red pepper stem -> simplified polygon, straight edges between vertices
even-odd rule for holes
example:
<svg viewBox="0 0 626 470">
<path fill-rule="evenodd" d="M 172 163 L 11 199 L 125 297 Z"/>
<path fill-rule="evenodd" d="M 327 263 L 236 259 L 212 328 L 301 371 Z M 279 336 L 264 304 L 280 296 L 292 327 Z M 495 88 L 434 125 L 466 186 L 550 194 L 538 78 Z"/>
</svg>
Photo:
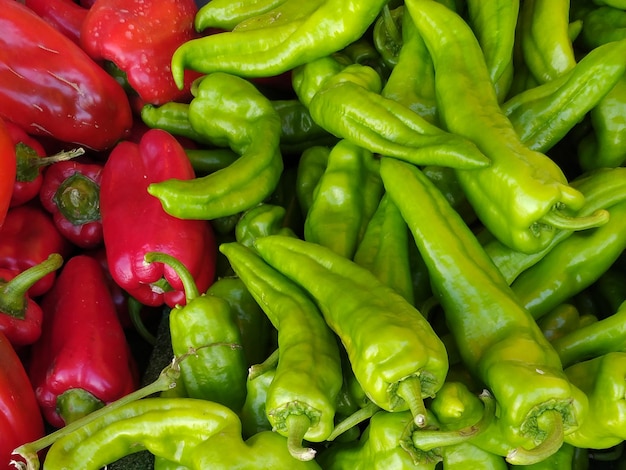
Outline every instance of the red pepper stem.
<svg viewBox="0 0 626 470">
<path fill-rule="evenodd" d="M 561 230 L 575 231 L 598 227 L 605 224 L 609 220 L 610 214 L 606 209 L 599 209 L 588 216 L 580 217 L 570 217 L 563 214 L 556 210 L 551 210 L 542 217 L 539 223 L 548 225 Z"/>
<path fill-rule="evenodd" d="M 381 409 L 379 406 L 372 402 L 369 403 L 335 425 L 334 429 L 328 437 L 326 441 L 332 441 L 345 432 L 353 428 L 353 427 L 370 418 Z"/>
<path fill-rule="evenodd" d="M 511 450 L 506 457 L 506 461 L 513 465 L 531 465 L 544 460 L 555 453 L 559 449 L 563 443 L 564 435 L 563 421 L 561 413 L 556 410 L 547 410 L 538 417 L 539 422 L 547 427 L 547 436 L 539 445 L 531 449 L 526 449 L 521 447 Z"/>
<path fill-rule="evenodd" d="M 311 448 L 302 447 L 302 441 L 311 424 L 310 418 L 306 414 L 302 413 L 303 414 L 289 414 L 286 420 L 286 425 L 288 430 L 287 445 L 289 453 L 295 458 L 302 461 L 306 461 L 311 460 L 315 457 L 316 451 Z"/>
<path fill-rule="evenodd" d="M 406 401 L 413 416 L 415 424 L 420 428 L 427 426 L 427 415 L 426 410 L 421 393 L 421 382 L 419 376 L 415 375 L 404 379 L 399 382 L 396 393 L 398 396 Z"/>
<path fill-rule="evenodd" d="M 63 263 L 63 259 L 61 255 L 57 253 L 53 253 L 44 261 L 23 271 L 9 281 L 0 286 L 0 313 L 6 314 L 16 318 L 23 319 L 27 308 L 27 293 L 30 288 L 41 279 L 50 273 L 60 268 Z"/>
<path fill-rule="evenodd" d="M 168 254 L 159 252 L 149 252 L 144 255 L 144 259 L 146 263 L 160 262 L 170 266 L 176 273 L 182 281 L 187 303 L 194 299 L 200 295 L 198 288 L 193 277 L 184 264 L 174 257 Z"/>
</svg>

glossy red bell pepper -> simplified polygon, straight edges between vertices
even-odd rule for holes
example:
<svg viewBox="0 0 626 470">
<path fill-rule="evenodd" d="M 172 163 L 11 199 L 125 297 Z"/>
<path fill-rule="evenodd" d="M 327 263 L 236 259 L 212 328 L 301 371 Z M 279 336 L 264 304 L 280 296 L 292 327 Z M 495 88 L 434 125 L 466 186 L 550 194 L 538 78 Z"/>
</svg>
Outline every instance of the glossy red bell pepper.
<svg viewBox="0 0 626 470">
<path fill-rule="evenodd" d="M 63 263 L 63 258 L 58 254 L 51 254 L 47 260 L 16 275 L 12 271 L 0 269 L 0 329 L 15 347 L 29 345 L 38 340 L 41 334 L 42 322 L 42 310 L 38 303 L 28 295 L 28 290 L 44 276 L 60 268 Z"/>
<path fill-rule="evenodd" d="M 171 178 L 192 179 L 196 176 L 185 151 L 176 138 L 167 132 L 159 129 L 151 129 L 144 134 L 138 144 L 126 141 L 118 144 L 112 151 L 104 165 L 100 193 L 100 206 L 105 247 L 109 269 L 114 280 L 132 296 L 144 305 L 159 306 L 165 303 L 171 307 L 185 304 L 185 296 L 182 281 L 174 270 L 162 263 L 144 263 L 144 254 L 151 251 L 164 252 L 180 260 L 191 273 L 201 291 L 205 291 L 213 281 L 217 250 L 215 236 L 208 221 L 179 219 L 166 213 L 159 200 L 147 192 L 147 185 Z"/>
<path fill-rule="evenodd" d="M 79 45 L 81 27 L 88 11 L 88 9 L 70 0 L 25 0 L 24 3 L 47 22 L 74 42 Z"/>
<path fill-rule="evenodd" d="M 132 113 L 127 96 L 121 85 L 77 45 L 23 4 L 14 0 L 0 0 L 0 32 L 0 65 L 0 116 L 19 125 L 32 135 L 45 135 L 63 142 L 69 142 L 97 150 L 109 148 L 126 135 L 132 124 Z"/>
<path fill-rule="evenodd" d="M 9 209 L 4 224 L 0 229 L 0 267 L 5 273 L 10 272 L 15 276 L 23 271 L 44 261 L 53 253 L 58 253 L 65 259 L 71 254 L 74 249 L 73 245 L 58 231 L 50 215 L 41 206 L 37 201 Z M 53 271 L 35 283 L 28 291 L 28 296 L 37 297 L 48 291 L 52 286 L 56 278 L 56 271 Z"/>
<path fill-rule="evenodd" d="M 100 186 L 103 164 L 95 162 L 81 162 L 73 160 L 54 164 L 46 171 L 39 194 L 42 206 L 52 214 L 53 220 L 59 232 L 77 246 L 86 249 L 94 248 L 102 244 L 103 239 L 100 209 Z"/>
<path fill-rule="evenodd" d="M 82 27 L 80 43 L 85 51 L 96 61 L 106 60 L 114 63 L 126 76 L 127 82 L 145 103 L 158 104 L 190 98 L 190 83 L 200 75 L 194 71 L 186 75 L 186 86 L 180 91 L 175 84 L 171 71 L 171 58 L 175 50 L 185 42 L 197 37 L 198 33 L 194 30 L 194 19 L 198 9 L 193 0 L 163 0 L 159 1 L 129 0 L 98 0 L 89 10 Z"/>
<path fill-rule="evenodd" d="M 13 459 L 22 461 L 11 453 L 17 447 L 28 442 L 38 439 L 44 435 L 44 422 L 38 406 L 32 386 L 24 366 L 15 350 L 5 335 L 0 331 L 0 470 L 15 469 L 8 463 Z"/>
<path fill-rule="evenodd" d="M 60 427 L 92 411 L 133 391 L 138 386 L 136 366 L 123 330 L 114 307 L 102 269 L 98 261 L 92 257 L 80 254 L 71 258 L 66 262 L 53 287 L 42 299 L 41 304 L 43 311 L 43 328 L 41 337 L 32 347 L 29 368 L 29 373 L 39 405 L 47 422 L 56 427 Z"/>
<path fill-rule="evenodd" d="M 10 205 L 16 177 L 16 161 L 15 148 L 10 134 L 4 120 L 0 117 L 0 228 L 2 227 L 5 217 Z"/>
</svg>

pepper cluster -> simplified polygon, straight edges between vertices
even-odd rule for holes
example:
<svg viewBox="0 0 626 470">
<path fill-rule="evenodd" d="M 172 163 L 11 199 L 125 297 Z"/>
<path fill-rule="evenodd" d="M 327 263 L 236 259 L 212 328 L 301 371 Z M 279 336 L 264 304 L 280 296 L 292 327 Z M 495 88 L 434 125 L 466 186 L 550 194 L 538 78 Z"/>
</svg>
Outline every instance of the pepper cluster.
<svg viewBox="0 0 626 470">
<path fill-rule="evenodd" d="M 626 4 L 621 0 L 247 0 L 233 1 L 2 0 L 0 51 L 0 469 L 208 469 L 620 469 L 626 432 L 626 260 Z"/>
</svg>

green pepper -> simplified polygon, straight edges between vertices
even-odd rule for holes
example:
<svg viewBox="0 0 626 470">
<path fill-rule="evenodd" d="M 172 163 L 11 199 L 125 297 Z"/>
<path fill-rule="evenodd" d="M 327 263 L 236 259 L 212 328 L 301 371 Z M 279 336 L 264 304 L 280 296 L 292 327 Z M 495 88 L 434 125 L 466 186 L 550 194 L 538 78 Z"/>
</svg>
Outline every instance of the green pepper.
<svg viewBox="0 0 626 470">
<path fill-rule="evenodd" d="M 442 384 L 448 369 L 447 355 L 443 344 L 421 313 L 390 287 L 385 285 L 367 269 L 321 245 L 290 237 L 273 235 L 255 240 L 255 248 L 266 262 L 299 285 L 312 296 L 330 327 L 338 336 L 346 350 L 356 378 L 369 398 L 378 406 L 388 411 L 401 411 L 410 409 L 418 425 L 425 425 L 425 412 L 423 398 L 433 396 Z"/>
<path fill-rule="evenodd" d="M 270 367 L 258 374 L 249 374 L 247 379 L 246 388 L 247 392 L 245 401 L 240 412 L 240 416 L 242 424 L 242 432 L 244 437 L 248 438 L 261 431 L 272 430 L 272 426 L 268 419 L 265 406 L 267 399 L 267 392 L 275 376 L 276 368 Z"/>
<path fill-rule="evenodd" d="M 372 68 L 357 64 L 341 65 L 336 58 L 328 56 L 298 67 L 293 73 L 293 86 L 298 97 L 308 108 L 314 120 L 323 128 L 335 136 L 348 140 L 372 152 L 400 158 L 418 164 L 435 164 L 470 169 L 487 166 L 490 162 L 473 144 L 463 137 L 445 131 L 429 122 L 403 104 L 381 95 L 382 79 Z"/>
<path fill-rule="evenodd" d="M 239 23 L 252 17 L 263 14 L 283 4 L 287 0 L 240 0 L 236 1 L 228 0 L 211 0 L 200 8 L 195 17 L 194 26 L 199 31 L 209 28 L 214 28 L 228 30 L 232 30 Z"/>
<path fill-rule="evenodd" d="M 589 50 L 612 41 L 618 41 L 626 38 L 626 11 L 622 8 L 617 8 L 606 5 L 589 9 L 580 13 L 583 25 L 579 41 L 582 46 Z"/>
<path fill-rule="evenodd" d="M 429 269 L 433 290 L 443 309 L 448 327 L 453 335 L 463 362 L 471 373 L 484 383 L 497 400 L 502 431 L 512 450 L 506 458 L 511 464 L 530 463 L 543 459 L 558 449 L 563 441 L 563 435 L 576 429 L 586 411 L 586 396 L 567 381 L 558 356 L 545 337 L 528 311 L 524 309 L 502 276 L 469 228 L 441 194 L 417 167 L 395 159 L 383 157 L 381 164 L 381 175 L 386 189 L 400 210 Z"/>
<path fill-rule="evenodd" d="M 516 469 L 523 470 L 586 470 L 586 466 L 581 467 L 578 463 L 578 453 L 576 447 L 565 442 L 558 451 L 549 457 L 542 461 L 535 464 L 516 466 Z"/>
<path fill-rule="evenodd" d="M 324 441 L 332 432 L 334 425 L 335 406 L 342 382 L 341 363 L 337 341 L 315 305 L 300 288 L 267 264 L 252 250 L 239 243 L 220 244 L 220 250 L 229 260 L 232 266 L 266 314 L 278 332 L 278 363 L 275 375 L 269 387 L 265 406 L 268 419 L 276 431 L 288 437 L 290 453 L 297 458 L 307 461 L 315 456 L 315 449 L 301 447 L 303 439 L 314 442 Z"/>
<path fill-rule="evenodd" d="M 538 325 L 546 338 L 551 342 L 577 329 L 580 323 L 580 315 L 577 308 L 572 303 L 562 303 L 537 320 Z"/>
<path fill-rule="evenodd" d="M 372 35 L 374 47 L 380 55 L 386 67 L 391 70 L 397 65 L 399 53 L 403 44 L 403 40 L 401 30 L 403 11 L 403 7 L 390 8 L 388 3 L 383 8 L 381 13 L 372 28 Z M 353 60 L 353 62 L 368 65 L 366 63 Z"/>
<path fill-rule="evenodd" d="M 538 251 L 545 247 L 554 236 L 555 228 L 582 229 L 606 223 L 606 217 L 576 218 L 575 214 L 584 206 L 584 196 L 569 185 L 559 166 L 546 155 L 531 150 L 523 144 L 511 123 L 502 112 L 479 45 L 469 25 L 457 14 L 432 0 L 409 0 L 405 3 L 433 58 L 438 99 L 439 113 L 447 130 L 471 140 L 492 161 L 490 166 L 473 170 L 457 170 L 459 180 L 479 219 L 503 243 L 519 251 L 530 253 Z"/>
<path fill-rule="evenodd" d="M 260 237 L 275 234 L 282 234 L 288 236 L 295 236 L 294 232 L 288 227 L 284 226 L 286 210 L 284 207 L 267 203 L 262 203 L 244 212 L 235 227 L 235 240 L 248 248 L 252 248 L 256 239 Z"/>
<path fill-rule="evenodd" d="M 146 263 L 160 262 L 174 270 L 180 277 L 185 290 L 186 302 L 185 306 L 176 306 L 171 310 L 169 319 L 173 354 L 180 356 L 194 350 L 194 354 L 181 363 L 181 378 L 188 396 L 218 402 L 238 411 L 245 399 L 247 367 L 244 352 L 241 346 L 241 335 L 227 300 L 215 295 L 200 295 L 192 277 L 178 260 L 164 253 L 150 252 L 144 256 Z M 221 346 L 206 347 L 219 342 Z"/>
<path fill-rule="evenodd" d="M 205 74 L 220 71 L 248 77 L 274 76 L 292 69 L 300 65 L 339 51 L 362 36 L 374 21 L 387 0 L 315 0 L 302 3 L 297 0 L 287 0 L 270 10 L 241 21 L 230 31 L 209 35 L 186 42 L 175 51 L 172 57 L 172 74 L 177 85 L 182 88 L 185 68 L 189 68 Z"/>
<path fill-rule="evenodd" d="M 330 151 L 325 169 L 313 191 L 313 198 L 304 221 L 304 239 L 328 247 L 337 253 L 347 258 L 352 258 L 363 236 L 368 223 L 376 209 L 380 200 L 383 190 L 379 174 L 379 162 L 371 152 L 346 140 L 341 140 Z"/>
<path fill-rule="evenodd" d="M 331 149 L 326 146 L 312 146 L 305 150 L 302 154 L 298 163 L 296 179 L 296 195 L 303 215 L 306 216 L 312 204 L 314 191 L 322 176 L 326 168 Z"/>
<path fill-rule="evenodd" d="M 477 446 L 469 442 L 465 442 L 444 447 L 442 451 L 442 461 L 445 469 L 450 470 L 464 470 L 468 468 L 480 468 L 486 470 L 508 470 L 509 467 L 503 457 L 484 450 Z"/>
<path fill-rule="evenodd" d="M 171 101 L 158 106 L 149 103 L 144 105 L 141 110 L 141 120 L 150 128 L 156 128 L 165 130 L 174 135 L 186 137 L 198 143 L 212 144 L 213 142 L 211 138 L 194 129 L 189 121 L 189 104 Z"/>
<path fill-rule="evenodd" d="M 626 291 L 623 289 L 626 284 L 626 272 L 619 266 L 620 258 L 612 266 L 603 273 L 600 276 L 590 287 L 593 295 L 597 300 L 598 305 L 602 306 L 601 312 L 615 312 L 626 299 Z"/>
<path fill-rule="evenodd" d="M 214 73 L 201 78 L 192 89 L 194 96 L 189 105 L 189 119 L 192 126 L 219 146 L 227 145 L 240 156 L 229 166 L 208 175 L 190 180 L 171 179 L 149 185 L 148 192 L 160 200 L 166 212 L 178 218 L 209 220 L 238 213 L 260 202 L 270 195 L 278 183 L 283 169 L 283 162 L 279 147 L 281 128 L 280 118 L 269 100 L 262 95 L 250 82 L 238 77 L 222 73 Z"/>
<path fill-rule="evenodd" d="M 469 203 L 454 169 L 446 167 L 430 165 L 421 168 L 425 176 L 427 176 L 444 195 L 451 205 L 462 217 L 469 225 L 476 221 L 476 213 Z"/>
<path fill-rule="evenodd" d="M 187 149 L 185 151 L 196 174 L 210 174 L 227 167 L 240 157 L 235 153 L 231 150 L 226 148 Z"/>
</svg>

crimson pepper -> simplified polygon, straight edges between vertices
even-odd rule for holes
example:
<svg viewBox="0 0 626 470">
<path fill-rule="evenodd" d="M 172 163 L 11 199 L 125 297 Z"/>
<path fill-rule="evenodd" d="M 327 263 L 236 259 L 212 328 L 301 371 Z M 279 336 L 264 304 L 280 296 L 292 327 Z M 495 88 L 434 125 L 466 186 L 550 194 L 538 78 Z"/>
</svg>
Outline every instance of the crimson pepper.
<svg viewBox="0 0 626 470">
<path fill-rule="evenodd" d="M 0 29 L 4 34 L 0 35 L 0 97 L 0 116 L 19 125 L 30 134 L 52 137 L 63 142 L 70 142 L 97 150 L 109 148 L 128 133 L 133 121 L 129 100 L 122 86 L 76 44 L 20 2 L 13 0 L 0 0 Z"/>
<path fill-rule="evenodd" d="M 44 435 L 44 423 L 29 378 L 22 362 L 12 345 L 5 335 L 0 330 L 0 470 L 15 469 L 8 463 L 12 460 L 18 460 L 16 455 L 11 455 L 13 450 L 23 444 L 38 439 Z"/>
<path fill-rule="evenodd" d="M 30 8 L 42 18 L 78 45 L 79 44 L 81 27 L 87 13 L 88 9 L 70 0 L 25 0 L 25 5 Z"/>
<path fill-rule="evenodd" d="M 144 256 L 147 252 L 156 251 L 166 253 L 180 260 L 191 273 L 200 291 L 205 291 L 213 281 L 217 251 L 215 236 L 208 221 L 180 219 L 165 212 L 159 200 L 147 192 L 148 185 L 172 178 L 187 180 L 196 176 L 183 147 L 170 133 L 159 129 L 151 129 L 144 134 L 138 144 L 126 141 L 119 143 L 112 151 L 103 169 L 100 193 L 100 206 L 107 262 L 113 279 L 132 296 L 144 305 L 159 306 L 165 303 L 171 307 L 185 304 L 185 295 L 182 281 L 173 269 L 160 263 L 145 264 Z"/>
<path fill-rule="evenodd" d="M 0 268 L 15 275 L 46 260 L 51 254 L 58 253 L 64 258 L 68 257 L 73 250 L 73 246 L 57 229 L 50 215 L 37 203 L 30 203 L 12 208 L 8 212 L 4 224 L 0 229 Z M 37 297 L 48 291 L 56 280 L 56 272 L 53 271 L 35 283 L 28 291 L 29 296 Z"/>
<path fill-rule="evenodd" d="M 80 43 L 85 51 L 94 59 L 98 61 L 104 60 L 112 62 L 125 74 L 128 83 L 144 102 L 154 104 L 161 104 L 171 101 L 178 101 L 190 98 L 190 86 L 192 81 L 200 75 L 196 72 L 186 73 L 186 86 L 180 91 L 174 82 L 171 70 L 171 56 L 180 45 L 198 36 L 193 26 L 197 8 L 193 0 L 163 0 L 159 1 L 129 0 L 99 0 L 89 10 L 82 27 Z"/>
<path fill-rule="evenodd" d="M 20 346 L 29 345 L 38 340 L 41 334 L 42 322 L 42 310 L 38 303 L 28 295 L 28 290 L 39 280 L 44 276 L 60 268 L 64 259 L 58 254 L 51 254 L 47 260 L 16 275 L 13 271 L 0 269 L 0 329 L 14 346 Z"/>
<path fill-rule="evenodd" d="M 9 208 L 14 188 L 16 173 L 16 160 L 14 144 L 3 119 L 0 116 L 0 228 L 2 227 L 6 214 Z"/>
<path fill-rule="evenodd" d="M 41 302 L 43 313 L 43 328 L 41 338 L 32 345 L 29 373 L 39 405 L 47 422 L 53 426 L 60 427 L 133 391 L 137 386 L 136 366 L 110 294 L 103 271 L 98 261 L 90 256 L 79 254 L 67 260 L 52 289 L 45 294 Z"/>
<path fill-rule="evenodd" d="M 52 214 L 53 220 L 59 232 L 78 247 L 89 249 L 99 246 L 103 240 L 100 206 L 100 186 L 103 164 L 95 162 L 80 162 L 73 160 L 55 163 L 46 171 L 39 194 L 42 206 Z"/>
</svg>

